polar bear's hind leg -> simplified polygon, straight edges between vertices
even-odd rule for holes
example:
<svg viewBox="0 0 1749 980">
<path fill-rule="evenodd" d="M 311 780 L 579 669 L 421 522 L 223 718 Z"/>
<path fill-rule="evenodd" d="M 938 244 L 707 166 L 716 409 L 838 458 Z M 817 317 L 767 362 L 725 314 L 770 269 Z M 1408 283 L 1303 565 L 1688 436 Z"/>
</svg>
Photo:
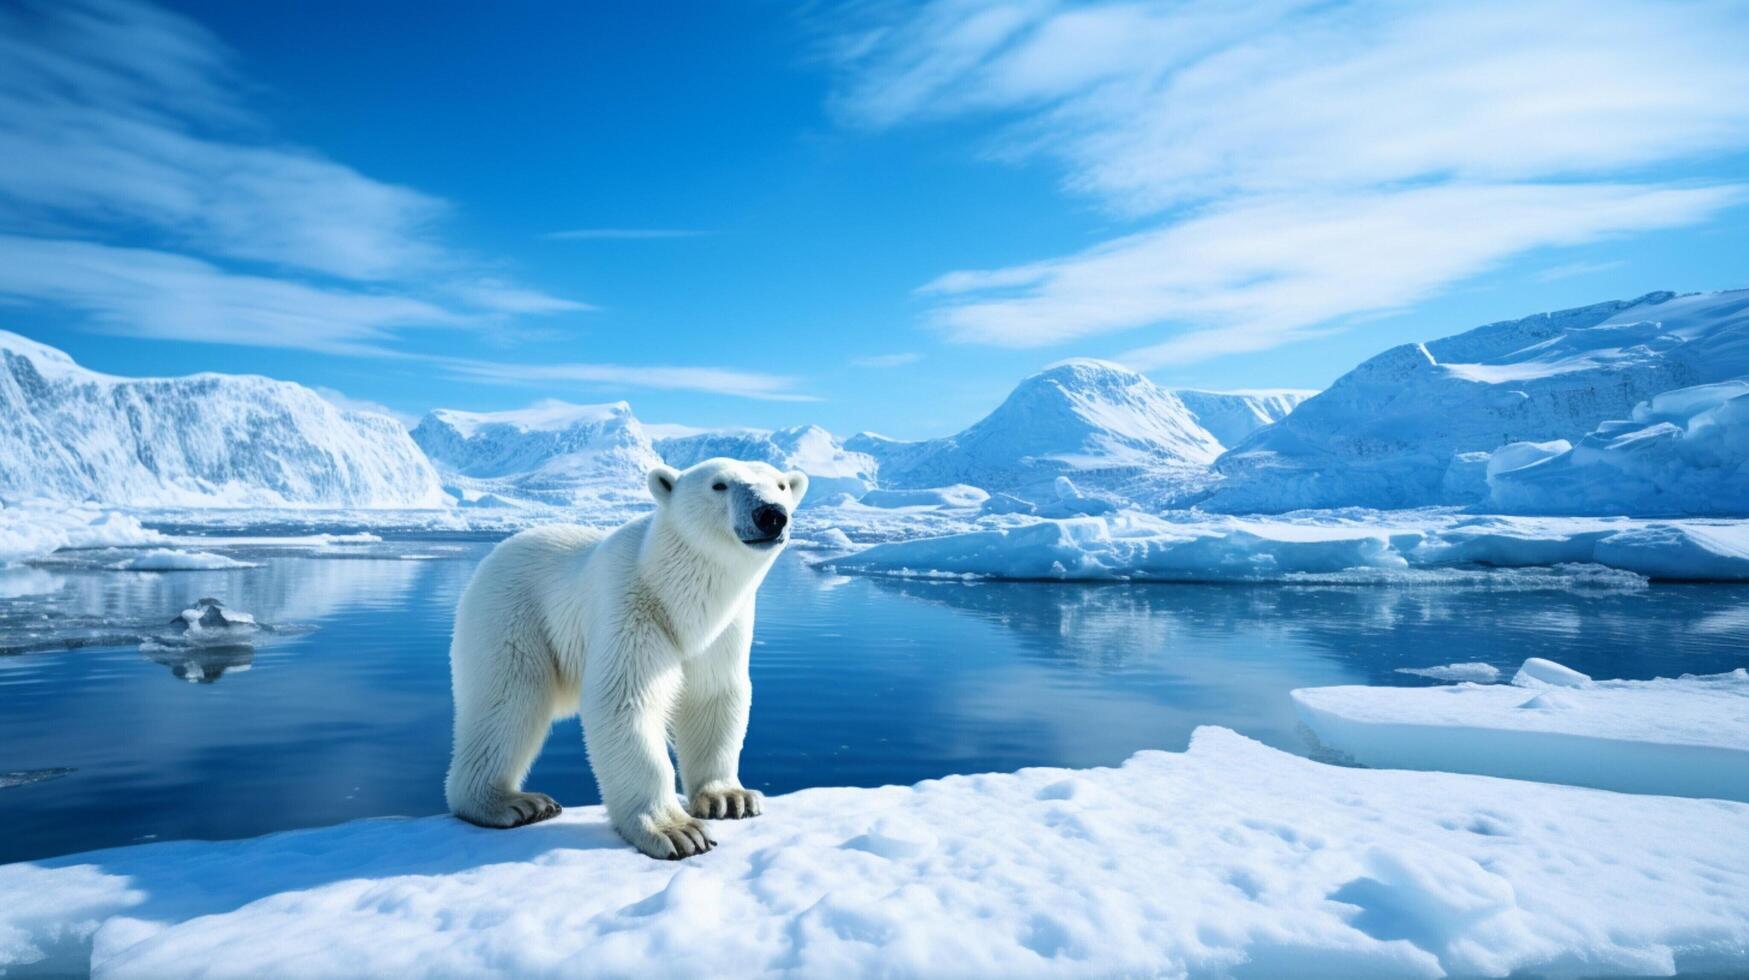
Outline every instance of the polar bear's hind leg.
<svg viewBox="0 0 1749 980">
<path fill-rule="evenodd" d="M 499 641 L 493 651 L 455 649 L 451 659 L 458 681 L 467 673 L 472 683 L 457 683 L 454 752 L 445 785 L 446 799 L 452 812 L 463 819 L 484 827 L 509 828 L 538 822 L 558 815 L 563 808 L 548 794 L 522 791 L 522 784 L 551 727 L 561 687 L 550 650 L 529 648 L 529 639 Z"/>
</svg>

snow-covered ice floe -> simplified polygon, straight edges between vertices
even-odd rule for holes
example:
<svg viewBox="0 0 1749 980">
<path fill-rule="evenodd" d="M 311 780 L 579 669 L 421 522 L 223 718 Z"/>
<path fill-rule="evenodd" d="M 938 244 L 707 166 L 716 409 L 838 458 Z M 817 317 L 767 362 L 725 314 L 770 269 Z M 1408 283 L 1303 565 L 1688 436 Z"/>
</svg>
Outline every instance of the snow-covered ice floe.
<svg viewBox="0 0 1749 980">
<path fill-rule="evenodd" d="M 151 549 L 108 565 L 113 570 L 159 572 L 180 571 L 232 570 L 260 567 L 258 563 L 247 562 L 222 555 L 199 551 L 191 552 L 172 549 Z"/>
<path fill-rule="evenodd" d="M 39 500 L 33 500 L 11 505 L 0 504 L 0 565 L 43 557 L 57 550 L 162 544 L 168 540 L 163 534 L 143 527 L 137 519 L 127 514 L 81 505 Z"/>
<path fill-rule="evenodd" d="M 999 976 L 1080 975 L 1404 977 L 1538 975 L 1666 975 L 1678 970 L 1749 970 L 1749 805 L 1624 794 L 1442 773 L 1384 772 L 1328 766 L 1269 748 L 1224 729 L 1201 728 L 1186 753 L 1141 752 L 1120 768 L 950 777 L 905 788 L 808 790 L 773 800 L 761 819 L 713 825 L 719 848 L 678 864 L 648 860 L 614 838 L 597 806 L 570 810 L 554 821 L 510 832 L 478 829 L 448 817 L 364 821 L 243 841 L 158 843 L 0 867 L 0 964 L 18 974 L 91 971 L 101 976 L 158 976 L 199 970 L 213 976 L 593 975 Z"/>
<path fill-rule="evenodd" d="M 1327 582 L 1333 584 L 1488 584 L 1492 579 L 1477 569 L 1564 566 L 1554 577 L 1580 587 L 1632 585 L 1635 577 L 1693 580 L 1749 580 L 1749 522 L 1716 520 L 1662 521 L 1592 518 L 1475 517 L 1448 510 L 1413 511 L 1320 511 L 1272 517 L 1228 517 L 1190 511 L 1158 516 L 1136 512 L 1053 520 L 1021 519 L 1007 524 L 925 538 L 890 541 L 826 561 L 834 571 L 870 574 L 1072 580 Z M 1535 582 L 1501 583 L 1544 587 L 1555 584 L 1546 572 Z"/>
<path fill-rule="evenodd" d="M 1348 686 L 1299 689 L 1292 694 L 1301 717 L 1324 744 L 1367 766 L 1476 773 L 1633 792 L 1749 801 L 1749 671 L 1637 681 L 1596 681 L 1558 664 L 1532 658 L 1507 685 L 1462 684 L 1419 688 Z"/>
<path fill-rule="evenodd" d="M 1396 668 L 1399 673 L 1447 681 L 1461 681 L 1479 683 L 1492 683 L 1499 678 L 1499 670 L 1491 664 L 1475 662 L 1465 662 L 1421 668 Z"/>
</svg>

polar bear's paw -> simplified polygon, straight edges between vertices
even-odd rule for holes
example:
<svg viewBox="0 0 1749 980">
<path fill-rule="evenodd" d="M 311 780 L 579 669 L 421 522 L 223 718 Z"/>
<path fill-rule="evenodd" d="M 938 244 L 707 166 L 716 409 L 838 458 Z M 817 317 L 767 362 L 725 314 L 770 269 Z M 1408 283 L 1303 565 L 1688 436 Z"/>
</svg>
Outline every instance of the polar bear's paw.
<svg viewBox="0 0 1749 980">
<path fill-rule="evenodd" d="M 509 829 L 539 822 L 558 816 L 563 807 L 549 795 L 535 792 L 506 792 L 493 795 L 486 800 L 456 813 L 463 819 L 484 827 Z"/>
<path fill-rule="evenodd" d="M 735 786 L 722 787 L 706 787 L 694 792 L 689 799 L 689 811 L 695 817 L 706 819 L 739 819 L 759 816 L 762 812 L 762 796 L 759 792 Z"/>
<path fill-rule="evenodd" d="M 621 835 L 636 848 L 651 857 L 667 860 L 676 860 L 705 853 L 716 846 L 716 841 L 708 836 L 702 823 L 676 809 L 672 812 L 657 814 L 641 814 L 619 828 Z"/>
</svg>

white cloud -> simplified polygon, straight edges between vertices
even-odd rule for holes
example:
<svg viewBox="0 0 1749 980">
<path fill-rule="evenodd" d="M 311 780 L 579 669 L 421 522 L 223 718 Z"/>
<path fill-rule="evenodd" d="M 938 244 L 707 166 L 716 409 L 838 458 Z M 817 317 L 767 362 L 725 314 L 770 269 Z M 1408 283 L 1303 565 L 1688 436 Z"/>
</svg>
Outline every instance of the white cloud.
<svg viewBox="0 0 1749 980">
<path fill-rule="evenodd" d="M 595 310 L 594 306 L 556 297 L 495 278 L 483 278 L 475 280 L 448 284 L 448 290 L 475 306 L 485 310 L 510 314 L 525 314 L 534 315 L 567 312 L 579 312 Z"/>
<path fill-rule="evenodd" d="M 48 303 L 85 314 L 97 329 L 138 336 L 254 346 L 297 348 L 352 355 L 385 355 L 398 327 L 470 326 L 470 317 L 419 299 L 392 293 L 326 288 L 285 279 L 231 273 L 203 260 L 154 250 L 121 248 L 85 242 L 0 235 L 0 295 L 16 302 Z"/>
<path fill-rule="evenodd" d="M 1539 282 L 1552 282 L 1581 276 L 1592 275 L 1622 267 L 1626 264 L 1625 260 L 1610 260 L 1606 261 L 1566 263 L 1550 267 L 1537 272 L 1533 278 Z"/>
<path fill-rule="evenodd" d="M 582 311 L 588 306 L 472 271 L 475 263 L 444 244 L 434 227 L 447 210 L 445 203 L 419 191 L 374 179 L 314 151 L 278 142 L 242 98 L 250 90 L 231 53 L 215 36 L 189 19 L 134 0 L 58 0 L 0 6 L 0 226 L 9 267 L 0 271 L 0 288 L 14 298 L 62 305 L 93 317 L 103 329 L 158 337 L 362 353 L 393 338 L 389 328 L 408 325 L 495 326 L 506 316 Z"/>
<path fill-rule="evenodd" d="M 820 398 L 795 392 L 796 378 L 705 366 L 652 366 L 588 363 L 529 364 L 486 361 L 458 358 L 433 358 L 454 376 L 504 384 L 551 385 L 555 383 L 569 383 L 601 388 L 638 388 L 695 391 L 761 400 L 807 402 Z"/>
<path fill-rule="evenodd" d="M 580 228 L 546 233 L 541 237 L 552 240 L 644 240 L 698 237 L 712 234 L 705 230 L 673 228 Z"/>
<path fill-rule="evenodd" d="M 847 121 L 878 127 L 913 119 L 982 113 L 1001 123 L 989 151 L 998 158 L 1050 157 L 1063 165 L 1065 186 L 1145 229 L 1080 254 L 1011 268 L 946 274 L 924 289 L 944 302 L 933 315 L 956 339 L 1021 346 L 1050 343 L 1156 323 L 1235 334 L 1226 345 L 1202 335 L 1160 349 L 1181 357 L 1271 346 L 1342 317 L 1411 301 L 1528 249 L 1701 220 L 1741 198 L 1734 188 L 1704 187 L 1709 162 L 1749 146 L 1749 20 L 1735 3 L 1547 2 L 1416 3 L 1360 2 L 1009 4 L 942 0 L 846 44 L 835 107 Z M 1452 222 L 1435 230 L 1416 225 L 1417 215 Z M 1324 249 L 1317 257 L 1297 253 L 1283 244 Z"/>
<path fill-rule="evenodd" d="M 1170 318 L 1194 329 L 1183 336 L 1122 355 L 1124 362 L 1148 368 L 1225 353 L 1263 349 L 1350 313 L 1408 306 L 1448 283 L 1483 271 L 1509 254 L 1537 247 L 1575 245 L 1607 235 L 1685 224 L 1749 195 L 1749 187 L 1666 188 L 1590 183 L 1569 185 L 1452 185 L 1319 197 L 1250 198 L 1065 258 L 987 272 L 952 272 L 924 288 L 944 300 L 932 314 L 955 340 L 1025 348 L 1124 330 Z"/>
<path fill-rule="evenodd" d="M 850 363 L 855 366 L 869 368 L 891 368 L 909 365 L 920 361 L 924 355 L 914 352 L 901 352 L 889 354 L 865 356 L 851 358 Z"/>
<path fill-rule="evenodd" d="M 445 254 L 430 236 L 430 226 L 445 210 L 441 201 L 410 189 L 378 181 L 307 150 L 275 143 L 231 94 L 240 86 L 227 48 L 196 23 L 140 3 L 67 1 L 0 11 L 0 215 L 12 227 L 61 221 L 125 231 L 146 227 L 164 236 L 164 243 L 218 257 L 263 262 L 353 279 L 382 279 L 428 270 L 440 264 Z"/>
</svg>

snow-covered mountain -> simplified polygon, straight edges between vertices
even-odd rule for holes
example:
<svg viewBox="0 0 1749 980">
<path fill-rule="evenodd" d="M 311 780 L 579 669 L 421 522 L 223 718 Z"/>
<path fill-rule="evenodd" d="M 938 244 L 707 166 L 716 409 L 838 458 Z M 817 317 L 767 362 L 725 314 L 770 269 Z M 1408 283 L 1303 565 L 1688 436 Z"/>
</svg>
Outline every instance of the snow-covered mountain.
<svg viewBox="0 0 1749 980">
<path fill-rule="evenodd" d="M 1749 376 L 1749 290 L 1679 296 L 1666 292 L 1493 324 L 1440 340 L 1399 346 L 1368 360 L 1274 425 L 1257 431 L 1217 461 L 1225 480 L 1204 503 L 1209 508 L 1237 512 L 1344 506 L 1396 507 L 1478 503 L 1486 499 L 1488 455 L 1509 443 L 1577 440 L 1609 419 L 1629 419 L 1636 405 L 1668 390 Z"/>
<path fill-rule="evenodd" d="M 647 502 L 647 471 L 662 462 L 649 436 L 626 402 L 597 405 L 577 405 L 548 399 L 526 409 L 488 413 L 440 409 L 429 412 L 414 429 L 411 436 L 438 467 L 451 491 L 467 502 L 525 499 L 561 505 Z"/>
<path fill-rule="evenodd" d="M 1285 417 L 1302 402 L 1318 393 L 1314 390 L 1298 389 L 1268 389 L 1225 391 L 1211 391 L 1196 389 L 1173 389 L 1172 393 L 1185 404 L 1197 422 L 1227 448 L 1237 445 L 1252 433 Z"/>
<path fill-rule="evenodd" d="M 1067 476 L 1077 485 L 1132 499 L 1159 499 L 1200 481 L 1225 447 L 1210 425 L 1230 436 L 1241 436 L 1279 417 L 1305 396 L 1300 392 L 1175 392 L 1161 387 L 1142 375 L 1113 363 L 1075 358 L 1023 380 L 994 412 L 955 436 L 920 442 L 902 442 L 866 432 L 846 441 L 846 447 L 877 459 L 881 487 L 911 488 L 965 484 L 1039 500 L 1057 499 L 1056 477 Z"/>
<path fill-rule="evenodd" d="M 254 376 L 203 374 L 174 378 L 125 378 L 103 375 L 80 367 L 64 352 L 10 333 L 0 332 L 0 497 L 38 497 L 131 506 L 252 506 L 433 507 L 447 504 L 436 474 L 399 422 L 386 416 L 343 410 L 301 385 Z"/>
<path fill-rule="evenodd" d="M 683 468 L 708 458 L 721 457 L 764 462 L 783 470 L 800 470 L 810 476 L 808 495 L 804 503 L 816 503 L 846 492 L 858 497 L 875 485 L 877 462 L 867 454 L 847 450 L 831 433 L 813 424 L 774 430 L 748 429 L 690 430 L 656 439 L 654 448 L 669 465 Z"/>
</svg>

